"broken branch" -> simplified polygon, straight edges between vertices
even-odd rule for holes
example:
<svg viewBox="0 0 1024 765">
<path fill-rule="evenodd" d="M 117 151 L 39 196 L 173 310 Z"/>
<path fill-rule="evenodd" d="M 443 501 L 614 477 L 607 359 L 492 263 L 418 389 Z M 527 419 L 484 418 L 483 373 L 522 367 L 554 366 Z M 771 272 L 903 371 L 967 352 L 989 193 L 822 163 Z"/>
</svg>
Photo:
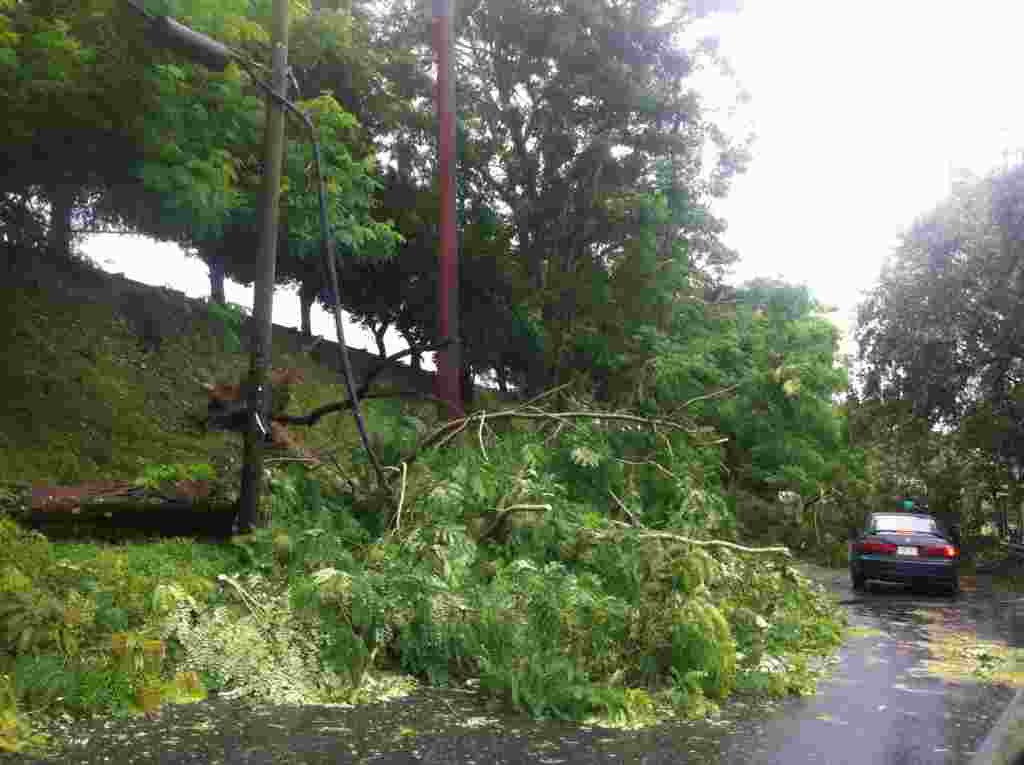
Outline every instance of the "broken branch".
<svg viewBox="0 0 1024 765">
<path fill-rule="evenodd" d="M 520 504 L 510 506 L 504 509 L 486 529 L 479 535 L 478 542 L 481 543 L 496 533 L 503 527 L 507 520 L 513 513 L 520 512 L 551 512 L 552 506 L 548 504 Z"/>
<path fill-rule="evenodd" d="M 362 398 L 368 390 L 371 383 L 378 375 L 398 360 L 406 356 L 444 349 L 455 341 L 450 338 L 445 338 L 436 343 L 419 346 L 411 346 L 404 350 L 392 354 L 381 361 L 369 370 L 361 386 L 357 397 Z"/>
<path fill-rule="evenodd" d="M 565 420 L 580 419 L 603 420 L 627 422 L 650 427 L 662 426 L 670 429 L 688 432 L 694 432 L 682 424 L 673 421 L 615 412 L 589 411 L 577 411 L 548 413 L 539 411 L 523 411 L 519 408 L 492 413 L 487 416 L 491 420 L 507 418 L 548 420 Z M 424 443 L 422 448 L 427 448 L 436 444 L 440 446 L 449 441 L 450 431 L 454 429 L 458 432 L 462 431 L 476 415 L 469 416 L 448 421 L 437 429 Z"/>
<path fill-rule="evenodd" d="M 413 346 L 389 356 L 370 369 L 364 380 L 355 393 L 354 400 L 370 398 L 418 398 L 438 403 L 447 403 L 432 395 L 417 391 L 384 392 L 375 394 L 368 393 L 370 386 L 376 377 L 399 359 L 408 355 L 439 350 L 452 344 L 452 340 L 446 339 L 433 344 L 421 346 Z M 336 412 L 346 411 L 353 408 L 353 397 L 349 399 L 324 405 L 313 410 L 305 415 L 292 416 L 279 414 L 271 419 L 282 424 L 311 426 L 316 424 L 323 416 Z"/>
<path fill-rule="evenodd" d="M 486 415 L 486 411 L 481 411 L 480 416 L 480 423 L 478 431 L 478 438 L 480 447 L 483 457 L 486 462 L 489 462 L 484 443 L 483 433 L 485 425 Z"/>
<path fill-rule="evenodd" d="M 639 526 L 639 523 L 634 515 L 617 495 L 610 489 L 607 489 L 609 493 L 623 512 L 630 520 L 634 526 Z"/>
<path fill-rule="evenodd" d="M 667 532 L 659 531 L 641 530 L 637 536 L 641 538 L 659 539 L 698 546 L 721 547 L 747 553 L 780 553 L 787 557 L 793 557 L 787 546 L 777 546 L 757 548 L 742 545 L 722 540 L 698 540 Z M 624 522 L 610 521 L 615 525 L 627 529 L 636 530 Z M 609 536 L 598 532 L 594 532 L 599 536 Z"/>
<path fill-rule="evenodd" d="M 314 425 L 323 417 L 329 414 L 348 410 L 352 408 L 352 400 L 345 400 L 324 405 L 313 410 L 307 414 L 294 416 L 286 415 L 280 415 L 273 417 L 273 421 L 288 425 L 297 425 L 310 426 Z M 417 398 L 438 403 L 444 403 L 438 397 L 416 391 L 399 391 L 395 392 L 367 393 L 359 396 L 360 399 L 400 398 Z"/>
<path fill-rule="evenodd" d="M 401 513 L 403 508 L 406 490 L 407 468 L 407 463 L 403 462 L 401 468 L 401 489 L 396 512 L 395 523 L 395 529 L 397 532 L 400 528 Z"/>
</svg>

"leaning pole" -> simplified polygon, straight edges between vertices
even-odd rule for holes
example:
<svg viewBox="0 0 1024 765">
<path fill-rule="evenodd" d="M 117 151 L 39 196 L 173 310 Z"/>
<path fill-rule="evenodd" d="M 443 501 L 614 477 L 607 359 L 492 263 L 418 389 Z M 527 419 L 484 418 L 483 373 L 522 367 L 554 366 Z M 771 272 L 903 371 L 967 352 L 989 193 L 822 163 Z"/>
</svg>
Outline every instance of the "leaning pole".
<svg viewBox="0 0 1024 765">
<path fill-rule="evenodd" d="M 263 182 L 261 203 L 258 275 L 254 290 L 250 365 L 248 385 L 249 421 L 245 434 L 238 517 L 239 530 L 245 534 L 261 521 L 258 512 L 262 481 L 264 444 L 270 426 L 267 381 L 272 349 L 272 311 L 275 280 L 285 124 L 284 108 L 278 100 L 268 96 L 265 134 Z M 287 62 L 288 0 L 274 0 L 272 14 L 272 90 L 283 98 L 286 93 Z"/>
</svg>

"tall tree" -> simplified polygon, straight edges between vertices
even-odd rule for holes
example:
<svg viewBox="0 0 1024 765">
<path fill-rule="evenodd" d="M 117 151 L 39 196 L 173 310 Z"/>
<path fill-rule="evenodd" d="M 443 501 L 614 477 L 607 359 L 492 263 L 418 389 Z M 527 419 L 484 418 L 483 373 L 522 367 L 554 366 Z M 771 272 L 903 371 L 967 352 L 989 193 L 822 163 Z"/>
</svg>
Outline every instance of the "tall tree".
<svg viewBox="0 0 1024 765">
<path fill-rule="evenodd" d="M 608 207 L 653 182 L 658 164 L 668 161 L 688 194 L 691 210 L 702 210 L 712 196 L 724 193 L 731 175 L 744 164 L 745 150 L 732 144 L 707 121 L 687 79 L 703 56 L 702 49 L 683 51 L 677 41 L 689 18 L 662 0 L 624 2 L 483 2 L 464 5 L 456 22 L 457 73 L 467 158 L 460 166 L 465 195 L 490 202 L 510 223 L 515 257 L 531 289 L 529 312 L 535 314 L 543 333 L 543 354 L 531 371 L 531 387 L 541 387 L 570 372 L 572 337 L 584 317 L 576 285 L 590 272 L 610 271 L 622 254 L 630 216 L 615 217 Z M 691 239 L 688 255 L 695 266 L 721 270 L 726 249 L 716 246 L 720 225 L 709 215 L 696 215 L 681 224 L 676 234 Z M 424 50 L 423 19 L 413 6 L 394 3 L 394 48 L 418 54 Z M 717 165 L 703 168 L 701 160 L 706 143 L 717 146 Z"/>
<path fill-rule="evenodd" d="M 155 122 L 145 145 L 146 155 L 133 178 L 107 188 L 96 207 L 103 217 L 155 237 L 175 241 L 207 262 L 213 299 L 222 301 L 225 276 L 248 285 L 255 277 L 253 263 L 257 245 L 256 201 L 259 187 L 259 127 L 262 116 L 256 87 L 231 64 L 223 75 L 209 73 L 179 61 L 157 67 L 171 76 L 173 87 L 164 119 Z M 371 250 L 383 258 L 393 250 L 393 231 L 370 213 L 376 184 L 367 154 L 370 148 L 366 133 L 329 90 L 297 104 L 310 115 L 318 130 L 328 199 L 328 225 L 338 245 L 335 250 L 359 255 Z M 316 290 L 322 290 L 319 215 L 308 137 L 301 130 L 293 130 L 287 146 L 278 275 L 281 282 L 302 284 L 304 329 L 309 330 L 309 313 Z M 351 78 L 337 52 L 351 43 L 351 14 L 332 12 L 319 17 L 301 16 L 294 22 L 300 39 L 308 42 L 296 60 L 296 66 L 328 59 L 331 67 L 319 62 L 316 67 L 344 80 L 334 90 L 345 93 Z M 256 60 L 262 55 L 264 7 L 244 5 L 245 15 L 234 17 L 214 3 L 199 13 L 192 7 L 176 9 L 198 28 L 241 46 Z"/>
<path fill-rule="evenodd" d="M 731 480 L 771 500 L 781 490 L 795 491 L 805 497 L 814 497 L 829 489 L 843 471 L 843 417 L 835 398 L 846 389 L 846 375 L 837 358 L 839 331 L 806 288 L 770 280 L 756 280 L 741 287 L 731 301 L 711 315 L 703 330 L 679 327 L 679 343 L 662 365 L 665 383 L 672 383 L 676 397 L 695 397 L 712 390 L 731 389 L 722 399 L 710 398 L 696 403 L 690 410 L 729 438 L 724 450 Z"/>
<path fill-rule="evenodd" d="M 878 400 L 904 402 L 914 414 L 946 429 L 969 426 L 978 446 L 1016 476 L 1024 461 L 1024 166 L 958 185 L 948 199 L 913 224 L 887 262 L 879 282 L 860 307 L 857 335 L 865 368 L 865 396 Z"/>
<path fill-rule="evenodd" d="M 46 200 L 50 211 L 49 244 L 53 250 L 66 253 L 71 245 L 72 214 L 86 201 L 87 189 L 115 177 L 122 177 L 137 156 L 143 118 L 148 108 L 156 106 L 150 91 L 139 87 L 140 63 L 146 59 L 140 27 L 125 11 L 118 12 L 105 0 L 81 2 L 0 2 L 0 95 L 5 107 L 5 129 L 0 145 L 0 194 L 30 195 Z M 120 40 L 113 32 L 114 23 L 122 23 L 125 34 Z"/>
<path fill-rule="evenodd" d="M 32 191 L 47 198 L 51 212 L 50 236 L 53 247 L 66 250 L 72 230 L 71 217 L 87 207 L 90 219 L 98 215 L 114 222 L 143 221 L 159 235 L 179 237 L 182 230 L 215 225 L 221 215 L 235 205 L 239 176 L 254 169 L 252 150 L 257 135 L 258 101 L 247 92 L 236 68 L 213 74 L 179 59 L 147 38 L 142 17 L 125 3 L 106 0 L 75 2 L 32 0 L 0 5 L 0 87 L 7 109 L 7 129 L 0 145 L 0 174 L 5 194 Z M 239 48 L 265 41 L 261 26 L 245 16 L 249 4 L 243 0 L 220 2 L 151 3 L 150 11 L 171 13 Z M 158 193 L 145 202 L 159 202 L 157 211 L 142 208 L 137 192 L 141 187 Z M 109 190 L 121 187 L 127 192 L 108 196 Z"/>
</svg>

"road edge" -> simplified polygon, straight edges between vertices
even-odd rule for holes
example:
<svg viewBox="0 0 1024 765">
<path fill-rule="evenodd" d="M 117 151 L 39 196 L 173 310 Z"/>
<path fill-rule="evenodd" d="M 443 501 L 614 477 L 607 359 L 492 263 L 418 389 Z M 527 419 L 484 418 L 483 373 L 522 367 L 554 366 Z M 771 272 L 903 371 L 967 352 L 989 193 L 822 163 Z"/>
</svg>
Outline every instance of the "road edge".
<svg viewBox="0 0 1024 765">
<path fill-rule="evenodd" d="M 971 760 L 971 765 L 1019 765 L 1024 762 L 1024 689 L 1020 689 L 1016 694 L 988 734 L 981 747 Z"/>
</svg>

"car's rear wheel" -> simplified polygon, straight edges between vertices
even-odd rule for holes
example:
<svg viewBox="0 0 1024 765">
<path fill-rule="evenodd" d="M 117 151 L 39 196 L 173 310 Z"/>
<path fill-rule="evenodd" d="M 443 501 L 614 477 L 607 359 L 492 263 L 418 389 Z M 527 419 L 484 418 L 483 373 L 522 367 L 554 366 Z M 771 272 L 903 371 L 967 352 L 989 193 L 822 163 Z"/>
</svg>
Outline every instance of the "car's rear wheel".
<svg viewBox="0 0 1024 765">
<path fill-rule="evenodd" d="M 959 595 L 960 589 L 959 579 L 957 575 L 947 586 L 947 593 L 952 597 Z"/>
</svg>

